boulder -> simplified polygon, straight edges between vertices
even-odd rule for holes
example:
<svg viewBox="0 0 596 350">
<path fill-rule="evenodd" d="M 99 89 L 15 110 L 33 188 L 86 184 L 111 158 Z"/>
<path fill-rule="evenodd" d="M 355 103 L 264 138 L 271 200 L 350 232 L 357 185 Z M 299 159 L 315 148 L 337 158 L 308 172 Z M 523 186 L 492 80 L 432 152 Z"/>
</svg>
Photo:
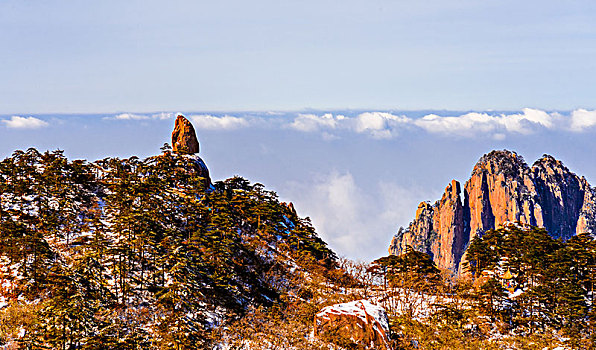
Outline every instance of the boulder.
<svg viewBox="0 0 596 350">
<path fill-rule="evenodd" d="M 386 350 L 390 348 L 389 341 L 389 325 L 387 315 L 385 311 L 382 307 L 375 305 L 366 300 L 359 300 L 351 302 L 333 305 L 324 308 L 315 315 L 314 324 L 314 336 L 324 341 L 329 341 L 341 347 L 352 348 L 357 345 L 360 348 Z"/>
<path fill-rule="evenodd" d="M 199 153 L 199 144 L 194 128 L 191 123 L 183 115 L 178 115 L 175 122 L 175 127 L 172 133 L 172 151 L 176 153 L 183 154 L 195 154 Z"/>
</svg>

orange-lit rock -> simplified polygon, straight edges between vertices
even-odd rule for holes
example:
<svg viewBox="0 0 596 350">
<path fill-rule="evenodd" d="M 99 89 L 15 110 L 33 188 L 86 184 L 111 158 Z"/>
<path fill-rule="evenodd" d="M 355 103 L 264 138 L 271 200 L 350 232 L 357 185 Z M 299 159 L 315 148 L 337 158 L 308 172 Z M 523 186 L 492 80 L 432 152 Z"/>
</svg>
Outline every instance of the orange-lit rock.
<svg viewBox="0 0 596 350">
<path fill-rule="evenodd" d="M 172 151 L 176 153 L 187 154 L 192 154 L 199 153 L 199 144 L 194 128 L 190 122 L 183 115 L 178 115 L 175 122 L 175 127 L 172 133 Z"/>
<path fill-rule="evenodd" d="M 433 205 L 424 202 L 419 206 L 416 216 L 407 229 L 400 229 L 391 242 L 389 253 L 398 255 L 405 252 L 405 246 L 410 245 L 416 249 L 430 254 L 438 267 L 458 271 L 467 246 L 476 235 L 481 235 L 487 230 L 496 228 L 507 222 L 516 222 L 543 227 L 554 237 L 567 239 L 576 234 L 583 232 L 596 233 L 596 193 L 584 178 L 580 178 L 551 156 L 545 155 L 530 168 L 521 157 L 514 152 L 506 151 L 494 151 L 483 156 L 474 167 L 470 178 L 464 186 L 464 200 L 461 204 L 459 184 L 455 179 L 446 189 L 442 198 Z"/>
<path fill-rule="evenodd" d="M 211 185 L 211 181 L 208 168 L 199 155 L 199 144 L 193 125 L 184 116 L 178 115 L 176 119 L 174 129 L 172 133 L 172 152 L 181 154 L 190 161 L 190 166 L 186 170 L 194 173 L 204 179 L 203 183 L 206 188 Z"/>
</svg>

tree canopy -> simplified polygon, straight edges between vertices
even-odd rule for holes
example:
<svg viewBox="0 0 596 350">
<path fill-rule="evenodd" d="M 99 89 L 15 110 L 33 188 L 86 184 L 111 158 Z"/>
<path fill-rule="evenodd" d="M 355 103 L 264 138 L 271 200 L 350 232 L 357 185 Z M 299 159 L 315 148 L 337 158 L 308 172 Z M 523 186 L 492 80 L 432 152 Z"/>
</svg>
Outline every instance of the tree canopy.
<svg viewBox="0 0 596 350">
<path fill-rule="evenodd" d="M 209 184 L 202 177 L 194 157 L 173 154 L 165 147 L 162 154 L 142 160 L 132 157 L 127 159 L 107 158 L 91 163 L 81 160 L 70 161 L 59 151 L 41 153 L 34 149 L 19 151 L 0 162 L 0 275 L 1 294 L 8 305 L 4 311 L 26 305 L 32 313 L 27 321 L 14 319 L 12 330 L 0 334 L 0 344 L 18 329 L 24 330 L 19 339 L 23 347 L 78 348 L 148 348 L 179 349 L 206 346 L 208 331 L 221 314 L 231 317 L 242 314 L 248 306 L 273 305 L 296 287 L 291 284 L 292 276 L 299 269 L 334 269 L 337 257 L 318 236 L 308 219 L 299 218 L 291 208 L 279 201 L 275 193 L 239 177 Z"/>
</svg>

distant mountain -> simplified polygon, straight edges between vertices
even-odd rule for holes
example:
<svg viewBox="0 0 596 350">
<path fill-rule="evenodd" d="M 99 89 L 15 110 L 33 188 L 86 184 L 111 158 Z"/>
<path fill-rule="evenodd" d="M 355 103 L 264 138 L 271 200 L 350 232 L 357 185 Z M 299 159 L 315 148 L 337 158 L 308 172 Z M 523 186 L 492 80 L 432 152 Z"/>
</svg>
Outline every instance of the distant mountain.
<svg viewBox="0 0 596 350">
<path fill-rule="evenodd" d="M 454 180 L 447 186 L 441 199 L 432 204 L 425 202 L 420 203 L 414 219 L 406 229 L 401 228 L 391 241 L 388 253 L 398 255 L 404 252 L 408 246 L 431 255 L 437 266 L 457 272 L 468 245 L 474 237 L 508 222 L 516 222 L 546 228 L 552 237 L 565 240 L 579 233 L 596 233 L 596 192 L 584 178 L 578 176 L 565 167 L 562 162 L 548 155 L 544 155 L 530 167 L 521 156 L 511 151 L 504 150 L 491 152 L 481 157 L 473 169 L 471 177 L 464 185 L 463 192 L 459 182 Z"/>
</svg>

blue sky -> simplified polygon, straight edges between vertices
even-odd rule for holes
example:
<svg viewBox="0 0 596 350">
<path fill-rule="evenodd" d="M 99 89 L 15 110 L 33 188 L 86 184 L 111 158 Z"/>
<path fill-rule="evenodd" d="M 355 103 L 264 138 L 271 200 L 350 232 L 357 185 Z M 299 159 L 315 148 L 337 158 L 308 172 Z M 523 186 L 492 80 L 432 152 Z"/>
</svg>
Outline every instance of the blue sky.
<svg viewBox="0 0 596 350">
<path fill-rule="evenodd" d="M 385 254 L 390 238 L 400 225 L 408 225 L 420 200 L 437 200 L 451 179 L 466 181 L 477 159 L 491 149 L 516 149 L 530 163 L 547 152 L 596 185 L 595 139 L 596 129 L 596 1 L 429 0 L 403 1 L 368 0 L 242 1 L 94 1 L 0 0 L 0 156 L 9 156 L 16 148 L 63 149 L 69 157 L 93 160 L 109 156 L 155 155 L 170 136 L 175 112 L 184 112 L 194 123 L 201 141 L 201 152 L 216 181 L 238 174 L 276 190 L 283 200 L 294 201 L 300 215 L 311 217 L 318 231 L 338 253 L 352 258 L 372 259 Z"/>
<path fill-rule="evenodd" d="M 523 1 L 497 0 L 355 1 L 347 0 L 287 1 L 82 1 L 2 0 L 0 4 L 0 113 L 98 113 L 128 111 L 144 112 L 163 110 L 297 110 L 305 108 L 426 109 L 476 110 L 533 108 L 556 109 L 594 108 L 594 81 L 596 77 L 596 4 L 592 1 Z"/>
</svg>

